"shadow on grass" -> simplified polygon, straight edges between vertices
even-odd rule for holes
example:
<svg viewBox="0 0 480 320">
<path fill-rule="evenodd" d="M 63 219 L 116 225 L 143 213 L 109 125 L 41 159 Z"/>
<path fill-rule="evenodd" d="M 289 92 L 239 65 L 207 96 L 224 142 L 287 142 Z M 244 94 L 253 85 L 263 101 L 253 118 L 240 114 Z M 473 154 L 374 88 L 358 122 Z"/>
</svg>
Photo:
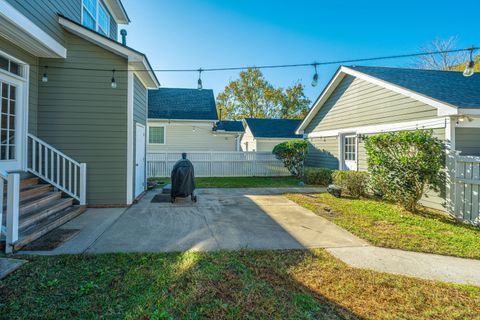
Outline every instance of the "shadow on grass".
<svg viewBox="0 0 480 320">
<path fill-rule="evenodd" d="M 40 318 L 95 318 L 100 317 L 138 319 L 361 319 L 358 315 L 307 288 L 293 278 L 291 270 L 316 257 L 310 252 L 305 250 L 289 251 L 247 251 L 203 253 L 133 254 L 117 254 L 51 257 L 46 258 L 32 257 L 33 261 L 20 271 L 11 276 L 0 285 L 1 315 L 9 319 L 25 319 L 34 316 Z"/>
</svg>

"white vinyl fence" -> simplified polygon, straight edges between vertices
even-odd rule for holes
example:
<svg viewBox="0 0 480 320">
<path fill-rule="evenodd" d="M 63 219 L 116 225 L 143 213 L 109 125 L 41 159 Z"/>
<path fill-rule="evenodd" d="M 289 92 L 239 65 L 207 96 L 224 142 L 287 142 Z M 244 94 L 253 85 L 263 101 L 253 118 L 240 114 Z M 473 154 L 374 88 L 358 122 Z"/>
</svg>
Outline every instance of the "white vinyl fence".
<svg viewBox="0 0 480 320">
<path fill-rule="evenodd" d="M 291 175 L 281 162 L 270 152 L 187 152 L 187 158 L 193 163 L 196 177 L 238 177 L 263 176 L 286 176 Z M 181 152 L 163 152 L 159 153 L 147 153 L 147 177 L 170 177 L 171 171 L 174 165 L 181 157 Z"/>
<path fill-rule="evenodd" d="M 450 184 L 451 204 L 450 211 L 459 219 L 473 224 L 480 225 L 480 197 L 479 193 L 480 189 L 480 156 L 461 156 L 457 154 L 453 154 L 453 171 L 451 175 L 452 177 Z"/>
</svg>

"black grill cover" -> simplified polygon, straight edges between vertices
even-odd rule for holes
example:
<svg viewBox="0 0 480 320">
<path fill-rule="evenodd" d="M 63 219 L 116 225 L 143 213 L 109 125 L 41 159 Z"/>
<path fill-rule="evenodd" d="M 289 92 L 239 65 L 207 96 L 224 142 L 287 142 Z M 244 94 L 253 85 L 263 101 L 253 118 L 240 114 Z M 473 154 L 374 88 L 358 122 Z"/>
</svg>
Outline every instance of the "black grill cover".
<svg viewBox="0 0 480 320">
<path fill-rule="evenodd" d="M 177 161 L 173 168 L 171 175 L 172 188 L 171 189 L 171 197 L 187 197 L 193 194 L 193 192 L 195 189 L 195 185 L 194 168 L 192 163 L 187 159 L 182 159 Z"/>
</svg>

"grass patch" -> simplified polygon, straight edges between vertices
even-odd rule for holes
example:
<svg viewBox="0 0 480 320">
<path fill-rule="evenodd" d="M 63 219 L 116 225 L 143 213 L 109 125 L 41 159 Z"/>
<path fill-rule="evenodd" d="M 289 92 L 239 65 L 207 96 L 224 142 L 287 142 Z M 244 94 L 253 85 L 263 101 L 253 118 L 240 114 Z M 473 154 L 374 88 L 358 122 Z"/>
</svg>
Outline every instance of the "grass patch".
<svg viewBox="0 0 480 320">
<path fill-rule="evenodd" d="M 480 315 L 480 288 L 471 286 L 459 286 L 351 268 L 322 250 L 291 250 L 287 251 L 250 251 L 198 253 L 75 255 L 52 257 L 30 257 L 30 262 L 0 283 L 0 313 L 4 319 L 92 319 L 101 318 L 118 319 L 339 319 L 355 319 L 359 318 L 378 319 L 472 319 Z"/>
<path fill-rule="evenodd" d="M 299 187 L 300 180 L 294 177 L 289 176 L 287 177 L 199 177 L 195 178 L 197 186 L 197 188 L 245 188 L 278 187 Z M 149 181 L 154 181 L 162 183 L 161 185 L 170 183 L 170 178 L 150 178 Z"/>
<path fill-rule="evenodd" d="M 456 221 L 451 217 L 441 212 L 429 209 L 425 209 L 418 213 L 411 213 L 394 204 L 372 199 L 361 199 L 357 200 L 345 198 L 336 198 L 328 194 L 317 194 L 313 195 L 303 194 L 288 194 L 288 198 L 319 215 L 329 220 L 377 246 L 414 251 L 441 254 L 469 258 L 480 259 L 480 228 L 460 223 Z"/>
</svg>

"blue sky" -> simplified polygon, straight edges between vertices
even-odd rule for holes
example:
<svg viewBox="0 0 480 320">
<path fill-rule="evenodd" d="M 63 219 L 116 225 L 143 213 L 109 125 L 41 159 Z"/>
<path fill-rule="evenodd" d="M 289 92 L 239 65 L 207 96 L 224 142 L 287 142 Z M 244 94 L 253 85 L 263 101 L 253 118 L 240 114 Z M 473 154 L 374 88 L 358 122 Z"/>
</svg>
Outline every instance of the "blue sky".
<svg viewBox="0 0 480 320">
<path fill-rule="evenodd" d="M 122 0 L 132 21 L 126 28 L 128 32 L 128 45 L 147 54 L 152 66 L 159 69 L 178 68 L 202 68 L 253 65 L 303 63 L 327 61 L 417 52 L 421 47 L 437 37 L 457 36 L 461 47 L 480 44 L 475 12 L 477 7 L 474 1 L 329 1 L 213 0 Z M 312 101 L 317 97 L 338 66 L 319 67 L 319 85 L 313 89 L 310 85 L 314 68 L 298 68 L 263 71 L 267 79 L 276 86 L 290 86 L 299 80 L 306 85 L 306 93 Z M 196 87 L 197 73 L 157 73 L 163 87 Z M 213 89 L 216 95 L 233 79 L 237 78 L 238 72 L 216 72 L 202 74 L 204 87 Z M 412 66 L 412 59 L 378 61 L 362 65 Z"/>
</svg>

